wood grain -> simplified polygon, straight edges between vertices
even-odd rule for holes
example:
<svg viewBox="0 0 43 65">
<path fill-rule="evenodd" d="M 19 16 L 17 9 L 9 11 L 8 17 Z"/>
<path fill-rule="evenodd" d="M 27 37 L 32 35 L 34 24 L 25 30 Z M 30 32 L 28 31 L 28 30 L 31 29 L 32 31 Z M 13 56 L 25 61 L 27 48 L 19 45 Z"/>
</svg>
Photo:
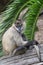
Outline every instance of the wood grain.
<svg viewBox="0 0 43 65">
<path fill-rule="evenodd" d="M 41 62 L 40 62 L 36 53 L 36 51 L 34 47 L 32 50 L 27 50 L 25 54 L 20 55 L 16 56 L 4 56 L 0 58 L 0 65 L 43 65 L 43 44 L 40 44 L 40 52 L 41 58 Z"/>
</svg>

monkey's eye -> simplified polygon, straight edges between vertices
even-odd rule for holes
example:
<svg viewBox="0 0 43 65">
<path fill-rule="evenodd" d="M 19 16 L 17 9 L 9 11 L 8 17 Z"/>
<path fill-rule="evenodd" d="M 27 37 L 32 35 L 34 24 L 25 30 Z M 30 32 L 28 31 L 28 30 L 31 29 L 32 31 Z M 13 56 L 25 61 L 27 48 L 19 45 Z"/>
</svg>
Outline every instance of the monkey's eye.
<svg viewBox="0 0 43 65">
<path fill-rule="evenodd" d="M 20 26 L 24 25 L 20 23 L 17 23 L 17 27 L 19 25 Z"/>
</svg>

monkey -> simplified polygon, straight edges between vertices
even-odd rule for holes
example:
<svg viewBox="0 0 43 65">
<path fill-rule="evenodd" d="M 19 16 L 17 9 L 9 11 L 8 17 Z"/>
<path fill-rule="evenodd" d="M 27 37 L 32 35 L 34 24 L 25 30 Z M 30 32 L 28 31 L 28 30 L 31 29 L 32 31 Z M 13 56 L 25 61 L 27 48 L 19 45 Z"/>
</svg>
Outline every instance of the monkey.
<svg viewBox="0 0 43 65">
<path fill-rule="evenodd" d="M 22 21 L 22 16 L 24 15 L 25 13 L 22 15 L 22 13 L 20 13 L 18 20 L 14 23 L 16 24 L 14 24 L 3 34 L 2 39 L 3 53 L 4 51 L 5 55 L 10 55 L 11 54 L 12 55 L 13 50 L 17 48 L 19 46 L 25 45 L 28 41 L 24 41 L 23 39 L 24 39 L 23 35 L 20 33 L 23 33 L 25 29 L 26 25 L 25 21 Z M 26 10 L 27 10 L 27 9 L 26 8 Z M 7 40 L 8 40 L 8 41 L 7 42 Z"/>
<path fill-rule="evenodd" d="M 32 46 L 32 47 L 35 47 L 36 50 L 37 50 L 37 54 L 39 59 L 40 59 L 40 53 L 39 53 L 39 48 L 36 46 L 39 43 L 36 41 L 33 40 L 32 41 L 28 41 L 23 39 L 22 35 L 19 34 L 23 34 L 21 33 L 24 29 L 22 29 L 23 24 L 22 23 L 20 24 L 18 23 L 18 21 L 21 21 L 21 20 L 18 20 L 17 23 L 13 24 L 4 34 L 2 38 L 2 46 L 3 46 L 3 51 L 5 53 L 5 55 L 10 55 L 11 56 L 11 55 L 20 55 L 26 53 L 26 51 Z M 21 28 L 19 28 L 19 25 L 21 25 Z M 32 48 L 31 48 L 32 51 Z M 18 26 L 17 25 L 18 24 Z M 18 28 L 17 27 L 18 27 Z M 19 28 L 19 29 L 18 29 Z M 21 30 L 20 29 L 21 29 Z M 20 32 L 21 31 L 21 32 Z"/>
<path fill-rule="evenodd" d="M 25 41 L 23 40 L 21 35 L 20 34 L 19 32 L 18 34 L 18 29 L 16 25 L 17 24 L 14 24 L 3 34 L 2 41 L 3 50 L 5 54 L 12 54 L 13 50 L 14 50 L 19 46 L 25 45 L 28 41 Z M 24 23 L 23 24 L 21 23 L 22 24 L 21 29 L 21 31 L 22 33 L 25 28 Z M 18 21 L 17 20 L 17 22 L 18 22 Z M 20 21 L 19 20 L 19 22 L 20 22 Z M 22 21 L 21 20 L 21 22 L 22 22 Z"/>
<path fill-rule="evenodd" d="M 28 50 L 32 45 L 33 48 L 33 45 L 36 49 L 37 50 L 37 46 L 35 45 L 37 45 L 35 41 L 35 44 L 34 41 L 30 41 L 26 39 L 24 34 L 22 34 L 25 29 L 26 25 L 25 26 L 25 22 L 24 22 L 20 19 L 18 19 L 16 23 L 11 26 L 4 34 L 2 38 L 2 40 L 3 52 L 7 55 L 16 55 L 25 53 L 27 49 Z M 39 57 L 39 52 L 37 51 L 38 54 Z M 20 23 L 20 21 L 21 21 L 21 22 Z M 20 26 L 20 27 L 19 28 L 19 26 Z M 24 38 L 25 38 L 25 39 L 24 40 Z"/>
</svg>

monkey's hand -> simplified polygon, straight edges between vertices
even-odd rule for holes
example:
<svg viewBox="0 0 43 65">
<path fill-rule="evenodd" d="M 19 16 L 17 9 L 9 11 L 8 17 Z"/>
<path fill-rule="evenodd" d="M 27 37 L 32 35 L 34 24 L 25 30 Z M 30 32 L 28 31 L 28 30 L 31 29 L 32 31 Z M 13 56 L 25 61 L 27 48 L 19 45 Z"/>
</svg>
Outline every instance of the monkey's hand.
<svg viewBox="0 0 43 65">
<path fill-rule="evenodd" d="M 25 48 L 27 47 L 21 46 L 17 48 L 13 51 L 13 55 L 20 55 L 25 53 L 27 49 Z"/>
</svg>

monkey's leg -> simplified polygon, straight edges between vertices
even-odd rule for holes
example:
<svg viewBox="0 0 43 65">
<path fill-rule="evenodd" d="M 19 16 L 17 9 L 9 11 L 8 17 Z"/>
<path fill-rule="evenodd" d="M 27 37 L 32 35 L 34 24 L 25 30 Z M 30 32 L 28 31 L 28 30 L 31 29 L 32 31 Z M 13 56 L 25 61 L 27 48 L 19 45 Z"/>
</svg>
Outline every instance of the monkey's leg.
<svg viewBox="0 0 43 65">
<path fill-rule="evenodd" d="M 23 46 L 21 46 L 17 48 L 13 51 L 13 55 L 20 55 L 25 53 L 26 52 L 26 48 Z"/>
<path fill-rule="evenodd" d="M 9 55 L 9 52 L 7 51 L 3 48 L 3 55 Z"/>
</svg>

